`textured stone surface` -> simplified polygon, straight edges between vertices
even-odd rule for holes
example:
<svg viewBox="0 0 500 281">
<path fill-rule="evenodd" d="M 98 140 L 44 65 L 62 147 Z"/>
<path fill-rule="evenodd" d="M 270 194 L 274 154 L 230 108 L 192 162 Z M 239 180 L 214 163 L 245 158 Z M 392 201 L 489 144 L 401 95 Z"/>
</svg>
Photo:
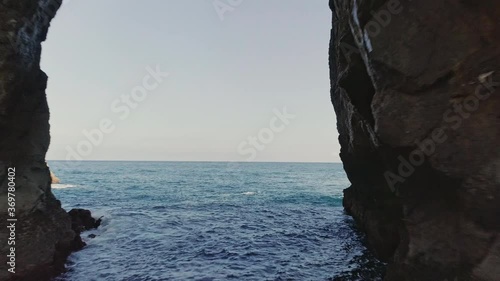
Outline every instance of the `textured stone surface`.
<svg viewBox="0 0 500 281">
<path fill-rule="evenodd" d="M 91 213 L 89 210 L 83 209 L 73 209 L 67 213 L 71 216 L 72 226 L 72 228 L 75 232 L 79 234 L 83 232 L 88 230 L 97 229 L 101 224 L 102 220 L 93 218 Z"/>
<path fill-rule="evenodd" d="M 500 219 L 500 92 L 498 88 L 500 84 L 500 1 L 447 0 L 392 1 L 370 0 L 331 0 L 330 5 L 333 11 L 333 23 L 330 57 L 332 99 L 337 115 L 341 147 L 341 157 L 352 186 L 345 191 L 344 207 L 356 220 L 360 228 L 367 233 L 369 247 L 390 264 L 386 277 L 387 281 L 468 280 L 500 280 L 500 251 L 499 244 Z"/>
<path fill-rule="evenodd" d="M 50 22 L 60 5 L 60 1 L 52 0 L 1 0 L 0 5 L 0 178 L 0 218 L 2 226 L 0 230 L 0 265 L 1 263 L 0 280 L 46 280 L 52 275 L 62 270 L 67 256 L 72 249 L 75 234 L 71 229 L 71 221 L 69 215 L 61 208 L 60 203 L 53 195 L 50 188 L 51 177 L 44 158 L 50 142 L 49 129 L 49 113 L 45 93 L 47 77 L 40 67 L 41 44 L 45 39 Z M 16 225 L 16 275 L 9 274 L 6 269 L 7 237 L 8 233 L 5 226 L 7 206 L 7 167 L 16 167 L 16 211 L 18 221 Z"/>
</svg>

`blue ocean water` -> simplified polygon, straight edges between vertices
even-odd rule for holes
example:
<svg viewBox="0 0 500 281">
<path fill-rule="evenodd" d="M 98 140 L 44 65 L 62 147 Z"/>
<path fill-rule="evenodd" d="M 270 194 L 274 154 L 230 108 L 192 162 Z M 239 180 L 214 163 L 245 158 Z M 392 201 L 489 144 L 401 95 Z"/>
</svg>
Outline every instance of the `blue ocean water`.
<svg viewBox="0 0 500 281">
<path fill-rule="evenodd" d="M 53 185 L 53 193 L 62 201 L 64 209 L 83 208 L 91 210 L 95 216 L 103 216 L 103 225 L 97 230 L 82 234 L 88 246 L 71 256 L 68 263 L 68 272 L 57 279 L 67 281 L 108 280 L 146 281 L 155 280 L 378 280 L 380 265 L 361 244 L 362 237 L 354 229 L 352 219 L 345 215 L 341 206 L 342 192 L 349 184 L 340 164 L 165 162 L 69 162 L 50 161 L 51 170 L 61 179 L 61 184 Z M 90 233 L 97 234 L 96 238 L 87 238 Z"/>
</svg>

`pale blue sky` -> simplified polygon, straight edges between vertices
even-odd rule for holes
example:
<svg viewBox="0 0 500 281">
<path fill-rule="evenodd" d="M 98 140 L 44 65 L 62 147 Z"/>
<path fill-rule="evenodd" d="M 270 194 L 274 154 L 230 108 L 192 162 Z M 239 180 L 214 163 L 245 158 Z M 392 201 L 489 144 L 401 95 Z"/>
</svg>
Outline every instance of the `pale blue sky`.
<svg viewBox="0 0 500 281">
<path fill-rule="evenodd" d="M 73 151 L 86 160 L 248 161 L 263 161 L 339 162 L 335 116 L 329 95 L 328 52 L 331 18 L 327 0 L 243 0 L 240 5 L 225 13 L 221 20 L 211 0 L 91 0 L 79 1 L 71 0 L 66 2 L 53 22 L 47 41 L 43 45 L 42 67 L 49 77 L 48 98 L 51 111 L 51 126 L 52 142 L 47 156 L 49 160 L 64 159 Z M 147 66 L 153 69 L 157 67 L 171 75 L 152 90 L 148 90 L 144 100 L 134 103 L 134 108 L 120 100 L 122 95 L 130 95 L 133 88 L 143 85 L 143 79 L 148 75 Z M 269 140 L 269 128 L 276 109 L 280 111 L 284 108 L 296 117 L 287 124 L 278 123 L 280 130 Z M 96 138 L 93 145 L 81 131 L 96 131 L 102 119 L 109 119 L 113 131 Z M 128 115 L 110 108 L 116 99 L 115 106 L 126 104 L 130 111 Z M 249 136 L 256 136 L 259 143 L 258 148 L 247 141 Z M 238 1 L 220 0 L 220 3 L 238 3 Z M 258 137 L 260 131 L 265 143 Z"/>
</svg>

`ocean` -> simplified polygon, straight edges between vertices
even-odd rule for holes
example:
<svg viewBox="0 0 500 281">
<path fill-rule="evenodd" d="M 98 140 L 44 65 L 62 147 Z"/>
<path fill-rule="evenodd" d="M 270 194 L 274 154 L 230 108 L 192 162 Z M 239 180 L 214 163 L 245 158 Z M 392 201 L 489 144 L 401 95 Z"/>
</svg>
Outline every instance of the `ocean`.
<svg viewBox="0 0 500 281">
<path fill-rule="evenodd" d="M 362 244 L 363 236 L 356 231 L 352 219 L 344 213 L 342 206 L 342 191 L 350 184 L 340 164 L 181 162 L 76 162 L 49 161 L 50 168 L 62 182 L 53 186 L 53 192 L 67 211 L 73 208 L 90 209 L 95 217 L 103 217 L 102 226 L 97 230 L 83 233 L 82 237 L 88 244 L 84 249 L 71 255 L 67 264 L 68 270 L 57 281 L 90 281 L 217 280 L 333 280 L 337 281 L 380 280 L 383 265 L 372 256 Z M 88 238 L 89 234 L 96 234 L 95 238 Z"/>
</svg>

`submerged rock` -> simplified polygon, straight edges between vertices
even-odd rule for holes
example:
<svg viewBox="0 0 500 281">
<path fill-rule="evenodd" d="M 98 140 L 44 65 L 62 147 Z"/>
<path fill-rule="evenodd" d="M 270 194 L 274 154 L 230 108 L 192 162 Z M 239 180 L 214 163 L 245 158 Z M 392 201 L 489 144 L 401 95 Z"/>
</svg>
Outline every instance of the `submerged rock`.
<svg viewBox="0 0 500 281">
<path fill-rule="evenodd" d="M 471 280 L 492 281 L 500 280 L 500 158 L 500 89 L 500 2 L 491 0 L 480 1 L 460 0 L 441 1 L 429 0 L 412 1 L 408 0 L 365 1 L 329 0 L 333 13 L 333 23 L 330 53 L 332 100 L 337 116 L 342 162 L 352 185 L 345 191 L 344 206 L 367 236 L 368 246 L 383 260 L 389 262 L 385 281 Z"/>
</svg>

